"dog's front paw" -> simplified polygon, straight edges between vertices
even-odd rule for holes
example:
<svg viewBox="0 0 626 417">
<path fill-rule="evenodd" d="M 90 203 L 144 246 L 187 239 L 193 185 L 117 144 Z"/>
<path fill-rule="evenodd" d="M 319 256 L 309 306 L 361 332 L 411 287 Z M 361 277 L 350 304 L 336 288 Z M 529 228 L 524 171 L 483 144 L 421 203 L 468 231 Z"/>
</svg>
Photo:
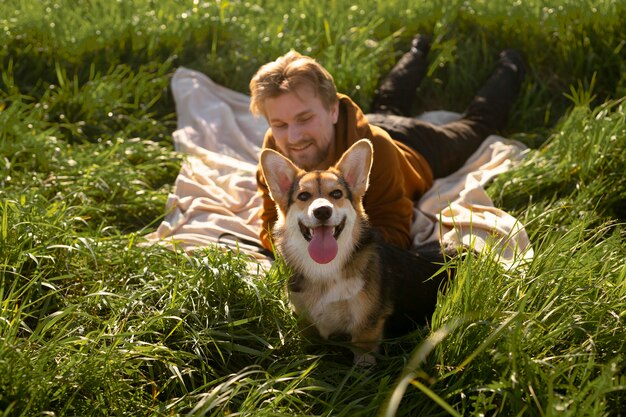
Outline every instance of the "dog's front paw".
<svg viewBox="0 0 626 417">
<path fill-rule="evenodd" d="M 368 368 L 372 367 L 376 365 L 376 359 L 373 354 L 369 353 L 355 353 L 354 358 L 354 363 L 358 366 L 362 368 Z"/>
</svg>

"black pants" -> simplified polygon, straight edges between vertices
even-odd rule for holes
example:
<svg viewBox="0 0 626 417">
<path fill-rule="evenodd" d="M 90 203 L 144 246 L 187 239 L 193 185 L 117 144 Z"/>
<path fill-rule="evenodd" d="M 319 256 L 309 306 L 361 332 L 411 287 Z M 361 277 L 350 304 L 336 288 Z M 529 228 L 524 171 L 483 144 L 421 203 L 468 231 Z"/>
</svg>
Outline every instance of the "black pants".
<svg viewBox="0 0 626 417">
<path fill-rule="evenodd" d="M 486 137 L 497 132 L 504 127 L 510 109 L 519 92 L 523 78 L 523 63 L 514 61 L 521 59 L 516 52 L 503 52 L 493 74 L 475 96 L 459 120 L 442 125 L 436 125 L 410 117 L 408 113 L 417 93 L 417 89 L 426 72 L 428 66 L 425 53 L 414 48 L 404 55 L 382 82 L 373 103 L 372 113 L 366 115 L 369 122 L 386 130 L 393 139 L 405 143 L 425 157 L 432 169 L 435 178 L 444 177 L 459 169 L 480 145 Z"/>
</svg>

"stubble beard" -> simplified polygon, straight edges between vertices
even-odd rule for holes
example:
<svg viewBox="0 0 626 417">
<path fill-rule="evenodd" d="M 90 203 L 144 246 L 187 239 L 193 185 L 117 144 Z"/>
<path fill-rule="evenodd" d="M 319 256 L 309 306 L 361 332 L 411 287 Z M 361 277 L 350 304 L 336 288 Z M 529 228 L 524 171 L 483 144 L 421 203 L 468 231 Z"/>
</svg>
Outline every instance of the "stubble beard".
<svg viewBox="0 0 626 417">
<path fill-rule="evenodd" d="M 315 153 L 303 160 L 302 158 L 296 158 L 292 155 L 289 155 L 289 157 L 294 163 L 297 167 L 306 171 L 311 171 L 317 169 L 323 169 L 328 168 L 320 166 L 327 160 L 329 155 L 329 151 L 330 145 L 323 149 L 318 148 L 316 144 L 311 145 L 315 148 Z"/>
</svg>

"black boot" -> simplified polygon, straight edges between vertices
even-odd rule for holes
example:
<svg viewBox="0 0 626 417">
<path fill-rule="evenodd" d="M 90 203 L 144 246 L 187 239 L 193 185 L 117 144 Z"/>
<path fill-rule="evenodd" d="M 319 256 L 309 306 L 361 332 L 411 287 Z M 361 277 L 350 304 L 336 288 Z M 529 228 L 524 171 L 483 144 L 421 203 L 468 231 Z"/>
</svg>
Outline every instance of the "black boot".
<svg viewBox="0 0 626 417">
<path fill-rule="evenodd" d="M 372 106 L 371 113 L 391 114 L 402 116 L 410 116 L 411 107 L 416 95 L 418 87 L 422 80 L 425 76 L 428 68 L 426 57 L 430 49 L 430 41 L 426 36 L 420 35 L 416 35 L 412 41 L 410 50 L 403 55 L 386 77 L 382 81 L 376 93 Z"/>
<path fill-rule="evenodd" d="M 520 52 L 514 49 L 504 49 L 499 55 L 498 66 L 507 67 L 516 73 L 518 78 L 519 85 L 521 85 L 525 77 L 526 71 L 526 64 Z"/>
<path fill-rule="evenodd" d="M 520 93 L 522 84 L 526 73 L 526 65 L 524 60 L 519 52 L 513 49 L 506 49 L 501 52 L 495 69 L 487 81 L 477 93 L 465 112 L 464 117 L 475 120 L 496 131 L 501 130 L 506 124 L 508 116 L 514 102 Z"/>
</svg>

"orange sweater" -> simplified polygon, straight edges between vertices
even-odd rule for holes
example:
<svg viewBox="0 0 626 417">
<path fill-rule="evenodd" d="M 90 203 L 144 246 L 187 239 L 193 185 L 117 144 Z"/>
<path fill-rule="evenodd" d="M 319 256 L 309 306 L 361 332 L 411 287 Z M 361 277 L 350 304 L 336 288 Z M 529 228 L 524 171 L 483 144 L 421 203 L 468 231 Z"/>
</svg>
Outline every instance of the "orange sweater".
<svg viewBox="0 0 626 417">
<path fill-rule="evenodd" d="M 423 156 L 401 143 L 392 140 L 387 132 L 376 126 L 369 124 L 360 108 L 347 96 L 338 93 L 339 103 L 339 117 L 335 127 L 335 153 L 334 161 L 338 161 L 344 152 L 357 141 L 366 137 L 373 143 L 374 157 L 369 188 L 364 197 L 364 207 L 372 225 L 379 230 L 387 242 L 402 248 L 410 248 L 410 232 L 414 203 L 432 186 L 433 176 L 430 166 Z M 262 227 L 260 238 L 264 247 L 272 251 L 269 232 L 277 219 L 277 213 L 274 201 L 270 197 L 267 185 L 259 167 L 257 171 L 257 183 L 263 198 L 263 206 L 261 211 Z M 278 150 L 270 128 L 265 135 L 263 147 Z"/>
</svg>

